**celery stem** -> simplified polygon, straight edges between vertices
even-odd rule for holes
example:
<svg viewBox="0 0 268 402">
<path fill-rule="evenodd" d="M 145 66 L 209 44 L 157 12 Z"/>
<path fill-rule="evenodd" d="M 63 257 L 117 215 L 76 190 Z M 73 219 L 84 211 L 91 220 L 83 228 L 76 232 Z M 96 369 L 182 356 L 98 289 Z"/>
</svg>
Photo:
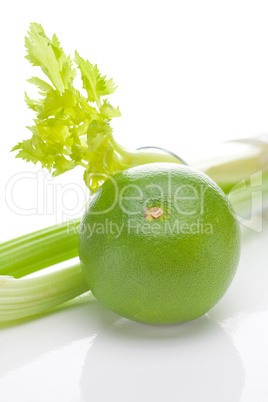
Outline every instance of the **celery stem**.
<svg viewBox="0 0 268 402">
<path fill-rule="evenodd" d="M 0 244 L 0 275 L 8 275 L 17 278 L 33 273 L 47 267 L 72 258 L 78 256 L 78 235 L 80 219 L 71 221 L 43 229 Z"/>
<path fill-rule="evenodd" d="M 37 277 L 17 279 L 6 276 L 0 276 L 0 323 L 9 322 L 36 315 L 53 308 L 89 290 L 84 278 L 80 265 L 80 263 L 71 267 L 66 268 Z"/>
</svg>

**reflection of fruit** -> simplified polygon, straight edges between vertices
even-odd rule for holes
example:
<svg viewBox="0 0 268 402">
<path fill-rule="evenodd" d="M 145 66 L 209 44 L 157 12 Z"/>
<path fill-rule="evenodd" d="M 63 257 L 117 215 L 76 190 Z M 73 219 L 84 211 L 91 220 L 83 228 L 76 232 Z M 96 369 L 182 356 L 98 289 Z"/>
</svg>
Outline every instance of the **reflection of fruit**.
<svg viewBox="0 0 268 402">
<path fill-rule="evenodd" d="M 82 402 L 90 401 L 99 402 L 108 401 L 127 402 L 148 401 L 161 402 L 165 401 L 172 402 L 236 402 L 240 400 L 244 382 L 244 376 L 241 358 L 234 345 L 231 337 L 225 332 L 221 326 L 208 320 L 206 316 L 185 324 L 169 326 L 153 326 L 143 325 L 121 318 L 116 319 L 111 323 L 111 316 L 92 304 L 90 313 L 99 314 L 101 324 L 93 341 L 89 343 L 88 353 L 84 361 L 80 384 Z"/>
<path fill-rule="evenodd" d="M 92 197 L 81 224 L 79 251 L 81 262 L 90 288 L 99 301 L 118 314 L 137 321 L 164 324 L 180 322 L 194 319 L 206 313 L 225 293 L 234 275 L 240 254 L 240 232 L 238 224 L 223 193 L 217 185 L 203 173 L 191 168 L 174 164 L 159 163 L 145 165 L 129 169 L 115 175 L 112 180 L 107 180 Z"/>
</svg>

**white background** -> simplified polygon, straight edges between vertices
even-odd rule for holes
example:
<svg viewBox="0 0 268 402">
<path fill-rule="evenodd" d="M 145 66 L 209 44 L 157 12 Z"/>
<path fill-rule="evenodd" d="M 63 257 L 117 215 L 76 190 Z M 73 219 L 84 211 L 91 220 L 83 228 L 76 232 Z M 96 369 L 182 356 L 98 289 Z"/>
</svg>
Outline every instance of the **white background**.
<svg viewBox="0 0 268 402">
<path fill-rule="evenodd" d="M 32 91 L 26 79 L 40 72 L 24 59 L 24 37 L 31 21 L 41 22 L 48 36 L 57 34 L 66 53 L 73 54 L 76 49 L 93 63 L 98 63 L 101 72 L 114 78 L 118 88 L 110 103 L 121 108 L 122 116 L 113 123 L 115 137 L 122 145 L 131 148 L 147 145 L 161 146 L 173 150 L 183 157 L 194 154 L 200 156 L 215 143 L 230 139 L 250 136 L 268 131 L 268 3 L 264 1 L 145 1 L 47 1 L 43 2 L 24 0 L 3 3 L 0 18 L 1 91 L 0 202 L 1 218 L 0 241 L 67 219 L 61 212 L 73 209 L 72 216 L 81 216 L 85 202 L 82 196 L 78 203 L 69 187 L 69 183 L 76 183 L 84 190 L 81 170 L 74 171 L 52 181 L 47 174 L 38 177 L 42 185 L 37 196 L 37 181 L 32 178 L 39 168 L 15 158 L 9 151 L 20 140 L 30 135 L 25 126 L 31 124 L 32 115 L 24 103 L 24 90 Z M 63 402 L 116 400 L 121 401 L 217 401 L 266 402 L 268 397 L 267 377 L 268 373 L 268 278 L 267 255 L 268 228 L 265 223 L 263 233 L 252 233 L 243 240 L 243 252 L 237 276 L 223 300 L 204 317 L 191 323 L 164 328 L 141 325 L 123 319 L 108 311 L 92 300 L 21 325 L 0 330 L 0 399 L 6 402 Z M 20 171 L 29 179 L 18 182 L 12 200 L 21 208 L 34 210 L 18 214 L 12 203 L 6 201 L 6 187 Z"/>
</svg>

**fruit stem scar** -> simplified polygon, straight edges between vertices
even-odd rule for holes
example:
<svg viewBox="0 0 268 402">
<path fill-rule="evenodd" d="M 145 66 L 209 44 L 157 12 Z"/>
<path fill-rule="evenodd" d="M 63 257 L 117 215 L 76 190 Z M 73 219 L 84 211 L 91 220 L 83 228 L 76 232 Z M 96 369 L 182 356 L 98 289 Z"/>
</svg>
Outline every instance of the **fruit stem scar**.
<svg viewBox="0 0 268 402">
<path fill-rule="evenodd" d="M 160 207 L 153 207 L 151 208 L 146 208 L 145 213 L 145 219 L 149 221 L 160 218 L 164 213 L 163 209 Z"/>
</svg>

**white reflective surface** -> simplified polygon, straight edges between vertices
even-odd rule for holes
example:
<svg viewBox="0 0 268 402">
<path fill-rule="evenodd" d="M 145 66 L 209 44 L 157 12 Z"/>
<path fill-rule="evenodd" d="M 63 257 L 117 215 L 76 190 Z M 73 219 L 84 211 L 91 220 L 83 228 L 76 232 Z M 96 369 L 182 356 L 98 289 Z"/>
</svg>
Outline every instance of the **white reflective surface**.
<svg viewBox="0 0 268 402">
<path fill-rule="evenodd" d="M 1 401 L 10 402 L 37 402 L 132 401 L 161 401 L 252 402 L 266 402 L 268 394 L 268 270 L 267 257 L 268 223 L 266 220 L 262 233 L 248 233 L 244 236 L 241 262 L 234 281 L 224 298 L 205 316 L 192 322 L 167 327 L 143 325 L 122 318 L 104 308 L 93 297 L 87 296 L 74 303 L 72 307 L 66 308 L 32 321 L 24 322 L 18 326 L 2 328 L 0 332 L 0 389 Z"/>
</svg>

